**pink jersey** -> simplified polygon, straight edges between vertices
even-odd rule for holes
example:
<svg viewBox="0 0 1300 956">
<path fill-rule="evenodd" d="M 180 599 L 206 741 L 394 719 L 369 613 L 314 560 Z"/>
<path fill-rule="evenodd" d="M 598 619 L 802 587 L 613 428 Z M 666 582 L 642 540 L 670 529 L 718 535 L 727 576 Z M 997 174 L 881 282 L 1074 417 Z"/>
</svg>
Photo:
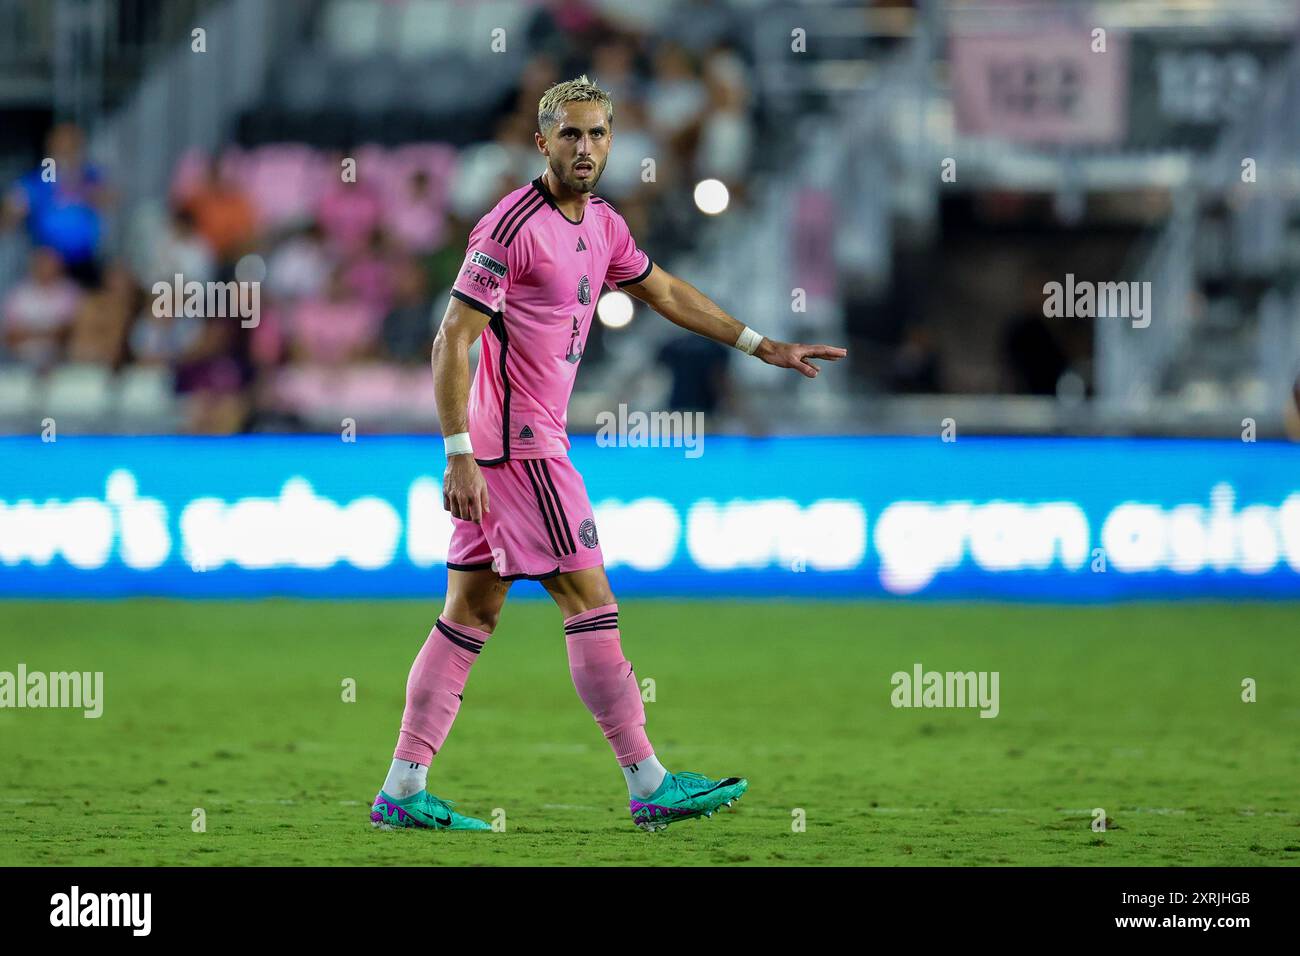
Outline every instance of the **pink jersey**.
<svg viewBox="0 0 1300 956">
<path fill-rule="evenodd" d="M 512 460 L 566 456 L 570 444 L 566 432 L 567 407 L 602 285 L 610 289 L 644 280 L 653 268 L 650 258 L 638 249 L 623 218 L 604 199 L 591 198 L 580 222 L 572 222 L 559 210 L 541 176 L 503 198 L 471 231 L 467 255 L 451 295 L 492 318 L 481 338 L 480 356 L 469 399 L 469 430 L 477 462 L 486 465 Z"/>
</svg>

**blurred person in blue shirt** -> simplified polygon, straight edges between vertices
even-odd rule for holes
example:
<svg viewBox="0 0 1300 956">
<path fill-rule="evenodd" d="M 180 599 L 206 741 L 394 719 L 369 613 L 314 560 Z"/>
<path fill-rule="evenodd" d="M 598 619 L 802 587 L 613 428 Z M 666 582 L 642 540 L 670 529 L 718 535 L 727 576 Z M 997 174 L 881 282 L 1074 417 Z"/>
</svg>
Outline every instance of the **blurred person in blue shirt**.
<svg viewBox="0 0 1300 956">
<path fill-rule="evenodd" d="M 6 199 L 5 225 L 24 224 L 33 246 L 53 249 L 63 261 L 69 274 L 84 286 L 94 286 L 98 280 L 98 255 L 101 232 L 101 210 L 106 201 L 107 193 L 102 172 L 83 157 L 84 139 L 80 128 L 70 122 L 54 126 L 47 138 L 47 154 L 42 164 L 20 178 Z"/>
</svg>

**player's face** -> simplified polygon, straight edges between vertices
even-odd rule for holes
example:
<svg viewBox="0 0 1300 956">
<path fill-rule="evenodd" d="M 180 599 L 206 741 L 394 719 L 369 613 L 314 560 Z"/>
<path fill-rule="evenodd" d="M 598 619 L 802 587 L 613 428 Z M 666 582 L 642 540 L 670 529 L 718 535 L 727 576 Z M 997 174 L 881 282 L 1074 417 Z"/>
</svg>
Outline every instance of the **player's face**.
<svg viewBox="0 0 1300 956">
<path fill-rule="evenodd" d="M 588 193 L 594 189 L 606 165 L 612 136 L 608 119 L 604 109 L 598 102 L 574 102 L 565 105 L 559 121 L 545 138 L 539 137 L 539 144 L 548 159 L 548 163 L 555 177 L 567 188 L 578 193 Z"/>
</svg>

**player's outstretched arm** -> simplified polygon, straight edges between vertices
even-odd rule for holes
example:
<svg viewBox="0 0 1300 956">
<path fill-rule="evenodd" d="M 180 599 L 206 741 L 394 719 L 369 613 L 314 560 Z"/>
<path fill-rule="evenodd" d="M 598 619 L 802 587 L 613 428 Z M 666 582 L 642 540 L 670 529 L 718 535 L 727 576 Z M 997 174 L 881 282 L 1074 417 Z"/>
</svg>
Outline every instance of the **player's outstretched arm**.
<svg viewBox="0 0 1300 956">
<path fill-rule="evenodd" d="M 468 401 L 470 385 L 469 350 L 489 323 L 490 317 L 452 297 L 434 340 L 431 357 L 437 409 L 444 438 L 468 432 Z M 444 509 L 461 519 L 478 522 L 489 509 L 488 489 L 472 453 L 449 453 L 444 478 Z"/>
<path fill-rule="evenodd" d="M 623 289 L 678 326 L 728 346 L 736 346 L 745 326 L 728 314 L 696 288 L 655 265 L 646 279 L 639 283 L 626 285 Z M 838 360 L 848 354 L 842 347 L 780 342 L 763 337 L 753 353 L 765 362 L 778 367 L 795 369 L 810 378 L 815 378 L 821 369 L 808 359 Z"/>
</svg>

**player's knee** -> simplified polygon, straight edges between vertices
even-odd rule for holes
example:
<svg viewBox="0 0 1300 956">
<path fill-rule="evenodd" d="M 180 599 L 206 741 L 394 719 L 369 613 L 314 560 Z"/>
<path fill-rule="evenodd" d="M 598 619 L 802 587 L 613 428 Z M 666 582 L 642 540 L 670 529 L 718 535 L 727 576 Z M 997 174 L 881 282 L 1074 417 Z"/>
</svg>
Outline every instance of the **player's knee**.
<svg viewBox="0 0 1300 956">
<path fill-rule="evenodd" d="M 475 626 L 484 631 L 490 633 L 494 631 L 498 623 L 500 615 L 500 608 L 495 607 L 481 609 L 477 615 L 480 623 Z"/>
<path fill-rule="evenodd" d="M 481 607 L 468 610 L 463 616 L 470 618 L 470 620 L 460 622 L 480 630 L 490 634 L 495 630 L 500 616 L 500 609 L 496 607 Z"/>
<path fill-rule="evenodd" d="M 449 622 L 484 631 L 490 634 L 494 631 L 499 619 L 501 608 L 496 602 L 470 602 L 462 600 L 449 600 L 444 609 L 443 614 Z"/>
<path fill-rule="evenodd" d="M 571 596 L 571 600 L 578 608 L 579 613 L 594 609 L 608 606 L 617 602 L 606 578 L 601 580 L 597 581 L 584 581 L 579 589 Z"/>
</svg>

